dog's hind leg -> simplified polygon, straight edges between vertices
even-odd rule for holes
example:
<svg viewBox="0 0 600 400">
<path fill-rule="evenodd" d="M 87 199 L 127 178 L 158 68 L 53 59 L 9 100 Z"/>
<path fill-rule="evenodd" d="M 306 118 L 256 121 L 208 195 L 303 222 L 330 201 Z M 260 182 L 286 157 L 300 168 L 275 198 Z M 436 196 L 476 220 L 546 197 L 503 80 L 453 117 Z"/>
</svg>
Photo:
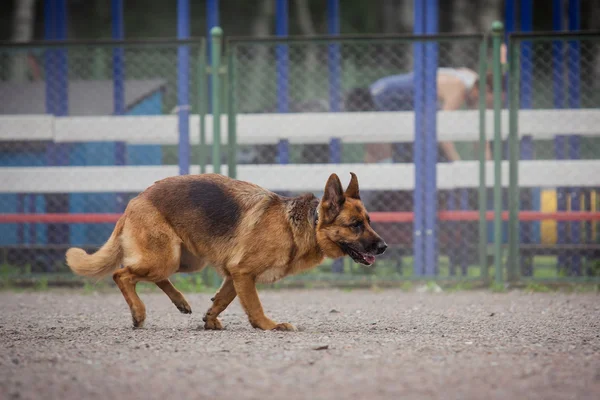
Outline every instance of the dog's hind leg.
<svg viewBox="0 0 600 400">
<path fill-rule="evenodd" d="M 168 280 L 169 276 L 176 272 L 180 264 L 181 242 L 170 227 L 158 218 L 153 220 L 146 216 L 145 220 L 134 218 L 137 216 L 130 216 L 121 237 L 124 255 L 123 260 L 124 268 L 117 270 L 113 275 L 113 279 L 120 289 L 130 308 L 133 321 L 133 326 L 137 328 L 142 327 L 146 316 L 145 307 L 136 292 L 136 284 L 141 281 L 154 282 L 172 299 L 174 294 L 178 300 L 184 297 L 171 284 Z M 151 229 L 146 228 L 151 225 Z"/>
<path fill-rule="evenodd" d="M 134 328 L 141 328 L 145 320 L 146 313 L 144 304 L 136 293 L 136 284 L 141 280 L 137 276 L 130 271 L 129 267 L 125 267 L 114 272 L 113 279 L 121 291 L 126 301 L 130 308 L 133 321 Z"/>
<path fill-rule="evenodd" d="M 191 314 L 192 310 L 189 304 L 186 300 L 181 292 L 173 285 L 169 279 L 166 279 L 161 281 L 156 282 L 156 284 L 171 300 L 181 313 L 186 314 Z"/>
<path fill-rule="evenodd" d="M 231 277 L 226 277 L 218 291 L 212 299 L 213 303 L 211 307 L 207 311 L 203 319 L 205 323 L 204 328 L 208 330 L 219 330 L 223 329 L 221 324 L 217 317 L 222 312 L 223 312 L 236 297 L 236 291 Z"/>
</svg>

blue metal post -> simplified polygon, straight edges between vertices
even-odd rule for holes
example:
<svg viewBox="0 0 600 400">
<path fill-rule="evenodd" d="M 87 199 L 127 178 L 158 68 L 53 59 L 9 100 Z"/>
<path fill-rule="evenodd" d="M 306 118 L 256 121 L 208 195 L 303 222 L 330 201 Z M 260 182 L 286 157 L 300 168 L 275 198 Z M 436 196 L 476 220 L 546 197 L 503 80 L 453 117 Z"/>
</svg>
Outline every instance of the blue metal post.
<svg viewBox="0 0 600 400">
<path fill-rule="evenodd" d="M 329 98 L 330 112 L 339 112 L 341 107 L 340 61 L 341 63 L 340 52 L 340 46 L 337 42 L 328 45 L 329 88 Z M 328 33 L 332 36 L 338 36 L 340 33 L 340 4 L 339 0 L 328 0 L 327 7 Z M 341 140 L 337 138 L 331 138 L 329 145 L 329 150 L 330 162 L 336 164 L 341 163 Z M 335 260 L 332 268 L 333 272 L 343 272 L 343 260 Z"/>
<path fill-rule="evenodd" d="M 413 241 L 414 265 L 414 276 L 422 276 L 424 272 L 424 203 L 424 194 L 423 192 L 425 175 L 424 170 L 425 163 L 424 112 L 425 105 L 424 86 L 425 75 L 424 74 L 425 61 L 424 54 L 424 43 L 416 42 L 413 46 L 414 55 L 415 93 L 414 99 L 415 121 L 415 134 L 413 146 L 413 153 L 415 168 L 415 187 L 413 196 L 414 200 L 414 220 L 413 225 L 414 237 Z M 423 1 L 418 0 L 414 0 L 414 35 L 421 35 L 425 33 L 425 6 Z"/>
<path fill-rule="evenodd" d="M 530 109 L 533 105 L 533 58 L 532 43 L 529 41 L 524 41 L 521 46 L 521 96 L 520 103 L 522 109 Z M 521 31 L 528 32 L 532 31 L 533 27 L 533 0 L 521 0 Z M 521 159 L 530 161 L 533 157 L 533 142 L 531 136 L 523 136 L 521 143 Z M 533 227 L 531 222 L 522 222 L 520 225 L 520 237 L 523 243 L 531 243 L 533 239 Z M 532 189 L 523 189 L 521 192 L 521 209 L 526 210 L 532 209 L 533 205 L 531 200 L 533 196 Z M 526 265 L 522 258 L 523 268 L 523 275 L 527 276 L 533 274 L 529 260 Z"/>
<path fill-rule="evenodd" d="M 330 111 L 336 112 L 340 111 L 341 99 L 340 64 L 340 45 L 337 43 L 331 43 L 328 48 L 329 76 L 329 97 Z M 340 5 L 339 0 L 328 0 L 327 16 L 328 18 L 328 31 L 329 35 L 336 36 L 340 34 Z"/>
<path fill-rule="evenodd" d="M 516 8 L 516 0 L 505 0 L 505 40 L 508 40 L 508 35 L 514 31 L 515 29 L 516 18 L 515 14 Z"/>
<path fill-rule="evenodd" d="M 58 102 L 57 97 L 58 92 L 57 87 L 58 82 L 56 74 L 57 67 L 56 62 L 57 58 L 55 49 L 46 49 L 44 54 L 45 90 L 45 110 L 47 114 L 55 115 Z M 56 40 L 56 0 L 44 0 L 44 40 Z M 26 194 L 19 193 L 17 196 L 17 212 L 21 213 L 25 211 L 25 204 Z M 17 224 L 17 238 L 18 244 L 23 244 L 25 239 L 25 224 Z M 48 161 L 53 150 L 54 144 L 49 144 L 46 149 Z"/>
<path fill-rule="evenodd" d="M 124 50 L 121 46 L 113 49 L 113 111 L 114 115 L 121 115 L 125 114 L 125 95 L 124 78 L 125 74 L 124 55 Z M 124 40 L 124 35 L 123 0 L 112 0 L 112 38 L 115 40 Z M 115 165 L 126 165 L 126 144 L 123 142 L 115 142 Z M 122 193 L 116 194 L 116 212 L 122 212 L 125 208 L 125 199 Z"/>
<path fill-rule="evenodd" d="M 46 113 L 51 114 L 55 114 L 57 102 L 57 91 L 56 86 L 58 82 L 56 76 L 56 61 L 55 50 L 51 49 L 47 49 L 44 54 L 45 74 L 45 95 Z M 44 5 L 44 40 L 56 40 L 56 0 L 45 0 Z"/>
<path fill-rule="evenodd" d="M 68 116 L 68 66 L 67 49 L 59 49 L 46 50 L 45 62 L 46 84 L 46 112 L 58 116 Z M 65 40 L 67 36 L 67 9 L 66 0 L 47 0 L 44 9 L 45 24 L 44 35 L 46 40 Z M 68 148 L 67 144 L 58 144 L 50 143 L 46 150 L 47 164 L 51 166 L 67 165 L 69 160 Z M 65 224 L 48 224 L 48 233 L 53 232 L 48 237 L 48 242 L 52 244 L 64 243 L 69 237 L 69 226 Z M 47 212 L 69 212 L 69 200 L 57 195 L 46 195 Z"/>
<path fill-rule="evenodd" d="M 329 145 L 329 155 L 330 163 L 337 164 L 341 163 L 342 147 L 342 141 L 338 138 L 331 138 Z M 344 261 L 341 257 L 337 259 L 333 260 L 331 268 L 333 273 L 344 273 Z"/>
<path fill-rule="evenodd" d="M 330 141 L 329 145 L 330 153 L 329 152 L 330 163 L 335 164 L 339 164 L 341 163 L 342 153 L 342 143 L 340 139 L 338 138 L 331 138 Z"/>
<path fill-rule="evenodd" d="M 289 164 L 289 140 L 285 139 L 281 139 L 278 143 L 278 158 L 279 164 Z"/>
<path fill-rule="evenodd" d="M 219 26 L 219 0 L 207 0 L 206 5 L 206 20 L 207 30 L 206 37 L 209 38 L 211 37 L 211 31 L 213 27 Z M 212 112 L 212 83 L 210 77 L 208 76 L 207 89 L 208 89 L 206 102 L 207 106 L 207 110 L 209 113 Z M 212 59 L 212 44 L 211 40 L 206 40 L 207 58 L 207 65 L 211 65 Z"/>
<path fill-rule="evenodd" d="M 114 115 L 122 115 L 125 111 L 124 88 L 124 72 L 123 55 L 124 57 L 123 47 L 113 48 L 113 95 Z M 124 35 L 123 4 L 123 0 L 112 0 L 112 38 L 116 40 L 124 40 Z"/>
<path fill-rule="evenodd" d="M 277 107 L 279 112 L 289 112 L 289 98 L 288 87 L 289 83 L 288 72 L 288 49 L 287 45 L 277 45 L 276 53 L 277 55 Z M 276 36 L 285 37 L 288 35 L 288 0 L 276 0 Z"/>
<path fill-rule="evenodd" d="M 437 240 L 437 180 L 436 176 L 437 154 L 437 88 L 438 46 L 436 42 L 427 42 L 425 46 L 425 79 L 424 83 L 425 113 L 425 182 L 424 189 L 425 211 L 425 271 L 426 275 L 432 276 L 438 273 Z M 436 34 L 438 30 L 438 0 L 426 0 L 425 25 L 426 34 Z"/>
<path fill-rule="evenodd" d="M 57 57 L 58 72 L 57 76 L 58 104 L 56 115 L 60 116 L 64 116 L 68 115 L 68 55 L 66 49 L 59 49 Z M 56 7 L 56 40 L 67 40 L 67 9 L 66 0 L 57 0 Z"/>
<path fill-rule="evenodd" d="M 189 173 L 190 140 L 189 139 L 189 46 L 181 44 L 178 48 L 178 118 L 179 138 L 178 147 L 179 169 L 180 175 L 184 175 Z M 185 39 L 189 38 L 189 0 L 178 0 L 178 39 Z"/>
<path fill-rule="evenodd" d="M 569 106 L 573 110 L 581 107 L 580 100 L 580 42 L 576 40 L 569 41 L 568 54 L 568 66 L 569 88 L 568 96 Z M 580 29 L 580 0 L 569 0 L 568 7 L 568 11 L 569 31 L 575 31 Z M 571 159 L 580 159 L 580 139 L 579 135 L 569 135 L 568 141 L 569 145 L 569 155 Z M 581 199 L 581 188 L 573 187 L 570 192 L 571 206 L 571 211 L 579 211 Z M 575 244 L 579 244 L 581 239 L 581 222 L 571 222 L 571 241 Z M 581 256 L 574 254 L 571 263 L 572 274 L 577 275 L 581 275 Z"/>
<path fill-rule="evenodd" d="M 450 244 L 449 255 L 448 253 L 449 263 L 449 276 L 456 276 L 456 267 L 458 263 L 459 257 L 459 248 L 461 244 L 457 241 Z M 452 189 L 448 191 L 447 208 L 450 212 L 456 210 L 456 205 L 457 189 Z M 448 227 L 447 229 L 451 232 L 458 232 L 459 223 L 454 221 L 448 221 L 442 224 Z"/>
<path fill-rule="evenodd" d="M 289 95 L 288 90 L 289 86 L 288 55 L 288 45 L 278 44 L 276 50 L 276 59 L 277 105 L 278 112 L 286 114 L 289 110 Z M 286 37 L 288 34 L 288 0 L 276 0 L 276 35 L 280 37 Z M 281 164 L 281 159 L 289 159 L 289 141 L 283 140 L 278 143 L 278 156 Z"/>
<path fill-rule="evenodd" d="M 563 41 L 555 41 L 552 45 L 553 77 L 553 102 L 556 109 L 564 108 L 564 101 L 565 97 L 564 88 L 564 66 L 562 54 Z M 563 4 L 563 0 L 553 0 L 552 5 L 552 22 L 554 31 L 562 31 Z M 555 158 L 559 160 L 566 158 L 565 153 L 565 149 L 566 139 L 564 135 L 557 135 L 554 140 L 554 146 Z M 565 187 L 557 187 L 557 211 L 567 211 L 567 192 Z M 566 229 L 567 223 L 559 221 L 557 224 L 557 244 L 566 244 Z M 562 251 L 558 253 L 557 266 L 560 269 L 565 266 L 565 255 Z"/>
</svg>

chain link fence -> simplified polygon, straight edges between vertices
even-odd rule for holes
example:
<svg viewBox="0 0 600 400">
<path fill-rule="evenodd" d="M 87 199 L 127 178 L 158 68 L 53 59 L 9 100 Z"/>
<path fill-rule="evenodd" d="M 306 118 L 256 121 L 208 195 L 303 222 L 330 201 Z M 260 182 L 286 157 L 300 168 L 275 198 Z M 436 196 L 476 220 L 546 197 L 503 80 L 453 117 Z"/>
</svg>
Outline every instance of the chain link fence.
<svg viewBox="0 0 600 400">
<path fill-rule="evenodd" d="M 238 144 L 254 156 L 253 164 L 286 164 L 413 165 L 415 74 L 413 56 L 416 39 L 397 38 L 382 38 L 332 40 L 267 40 L 229 39 L 228 50 L 233 62 L 235 106 L 240 126 L 245 115 L 266 114 L 273 124 L 290 135 L 289 141 L 255 145 L 244 145 L 244 133 L 238 135 Z M 486 53 L 481 58 L 483 36 L 436 38 L 435 43 L 438 50 L 438 110 L 448 110 L 448 116 L 438 122 L 438 131 L 456 131 L 450 127 L 461 123 L 465 111 L 472 111 L 475 118 L 469 128 L 475 138 L 479 136 L 478 97 L 470 90 L 479 88 L 477 79 L 483 64 L 486 96 L 491 98 L 491 81 L 488 77 L 487 65 L 491 55 Z M 413 276 L 413 225 L 410 219 L 405 222 L 374 222 L 374 227 L 390 245 L 386 255 L 377 260 L 375 269 L 364 268 L 348 260 L 325 264 L 316 273 L 338 273 L 337 279 L 343 279 L 343 275 L 378 275 L 387 279 L 403 279 Z M 438 221 L 439 265 L 438 276 L 482 277 L 482 272 L 478 261 L 479 226 L 476 218 L 471 220 Z M 369 212 L 397 212 L 410 214 L 414 211 L 412 171 L 407 169 L 405 176 L 396 177 L 404 187 L 400 190 L 393 187 L 370 190 L 368 178 L 359 179 L 367 189 L 361 189 L 361 196 Z M 438 211 L 473 211 L 479 210 L 477 185 L 461 185 L 442 189 L 437 192 Z M 478 161 L 478 144 L 457 134 L 456 139 L 451 141 L 457 153 L 448 155 L 441 143 L 438 147 L 438 163 Z M 341 131 L 351 126 L 353 114 L 368 129 L 355 135 Z M 317 127 L 307 123 L 303 116 L 314 114 L 323 115 Z M 308 174 L 295 177 L 300 182 L 306 182 L 306 187 L 311 187 L 312 177 Z M 278 181 L 277 169 L 271 169 L 272 180 L 285 187 L 285 182 Z M 397 140 L 381 139 L 376 136 L 390 134 L 397 134 Z M 321 138 L 311 132 L 311 126 L 320 132 Z M 294 140 L 295 132 L 303 136 L 303 140 Z M 299 191 L 281 191 L 288 195 L 296 195 Z M 313 135 L 313 144 L 305 137 Z M 382 169 L 380 174 L 393 174 Z M 334 140 L 344 136 L 340 143 Z M 462 86 L 456 83 L 467 82 Z"/>
<path fill-rule="evenodd" d="M 178 78 L 184 70 L 188 78 L 185 85 L 189 92 L 189 111 L 196 115 L 200 110 L 201 71 L 205 49 L 202 41 L 192 40 L 184 42 L 170 41 L 142 42 L 76 42 L 65 44 L 4 44 L 0 46 L 0 168 L 4 182 L 0 182 L 0 212 L 4 217 L 35 214 L 81 214 L 89 217 L 67 223 L 58 219 L 48 223 L 42 215 L 36 222 L 0 222 L 0 263 L 7 269 L 15 267 L 22 271 L 37 272 L 69 272 L 64 263 L 64 252 L 71 245 L 83 246 L 90 250 L 96 249 L 108 238 L 114 227 L 114 216 L 123 211 L 129 199 L 138 194 L 139 188 L 124 186 L 125 190 L 117 191 L 120 179 L 126 180 L 119 172 L 112 174 L 114 180 L 94 182 L 93 167 L 173 167 L 173 174 L 177 174 L 178 154 Z M 179 47 L 188 49 L 187 62 L 178 62 Z M 90 215 L 108 216 L 99 223 L 90 219 Z M 14 177 L 27 176 L 29 181 Z"/>
<path fill-rule="evenodd" d="M 596 33 L 580 35 L 573 34 L 543 35 L 511 35 L 511 61 L 516 71 L 513 99 L 520 106 L 515 109 L 520 139 L 519 205 L 522 211 L 560 214 L 563 218 L 521 220 L 519 227 L 520 256 L 515 269 L 519 277 L 541 279 L 556 279 L 572 277 L 587 278 L 600 275 L 600 236 L 597 213 L 600 205 L 598 194 L 600 184 L 595 173 L 600 165 L 600 84 L 600 35 Z"/>
<path fill-rule="evenodd" d="M 29 272 L 65 272 L 64 251 L 73 244 L 94 250 L 106 240 L 129 199 L 145 188 L 142 170 L 152 177 L 178 174 L 179 151 L 189 152 L 191 164 L 216 162 L 206 150 L 200 155 L 199 132 L 211 138 L 209 122 L 202 126 L 209 90 L 219 90 L 230 130 L 237 130 L 235 154 L 239 175 L 258 167 L 256 179 L 279 194 L 291 196 L 309 191 L 321 196 L 325 181 L 320 175 L 344 168 L 357 172 L 364 204 L 375 217 L 373 225 L 391 247 L 373 268 L 365 268 L 348 259 L 329 261 L 296 279 L 341 281 L 348 279 L 391 281 L 415 278 L 415 200 L 415 100 L 418 96 L 414 51 L 418 43 L 436 44 L 437 78 L 425 81 L 426 89 L 435 84 L 438 100 L 436 116 L 429 111 L 423 118 L 437 121 L 437 204 L 436 237 L 437 279 L 487 279 L 493 236 L 493 221 L 480 224 L 481 209 L 493 210 L 491 163 L 487 163 L 487 182 L 480 182 L 481 153 L 491 159 L 487 143 L 483 153 L 478 141 L 481 134 L 491 138 L 491 55 L 483 35 L 435 37 L 423 41 L 413 37 L 371 37 L 335 39 L 230 39 L 226 43 L 227 68 L 221 69 L 222 87 L 208 89 L 204 43 L 193 40 L 185 43 L 189 52 L 186 65 L 178 65 L 180 42 L 0 45 L 0 245 L 3 269 L 17 268 Z M 598 189 L 594 173 L 598 168 L 598 73 L 600 43 L 596 36 L 512 37 L 510 43 L 511 89 L 505 80 L 505 110 L 516 116 L 519 136 L 519 207 L 517 254 L 508 252 L 507 272 L 526 278 L 598 275 Z M 190 145 L 179 146 L 178 119 L 183 108 L 188 112 Z M 187 87 L 190 107 L 179 107 L 178 84 Z M 99 168 L 137 166 L 135 175 L 120 169 L 112 178 Z M 67 221 L 47 217 L 57 214 L 75 217 Z M 505 245 L 510 240 L 507 220 L 503 230 Z M 505 142 L 504 160 L 508 160 L 511 142 Z M 230 152 L 221 152 L 220 163 L 227 163 Z M 505 190 L 505 211 L 511 194 L 517 191 Z M 181 81 L 181 69 L 187 70 L 187 78 Z M 12 218 L 21 215 L 41 218 Z"/>
</svg>

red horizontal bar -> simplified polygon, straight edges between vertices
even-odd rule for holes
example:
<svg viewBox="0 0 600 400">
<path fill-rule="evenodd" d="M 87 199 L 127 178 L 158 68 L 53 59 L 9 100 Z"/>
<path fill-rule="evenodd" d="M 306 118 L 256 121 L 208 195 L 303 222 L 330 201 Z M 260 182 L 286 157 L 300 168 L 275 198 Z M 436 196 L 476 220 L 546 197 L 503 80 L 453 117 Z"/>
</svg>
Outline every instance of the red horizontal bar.
<svg viewBox="0 0 600 400">
<path fill-rule="evenodd" d="M 43 214 L 0 214 L 0 224 L 13 223 L 116 223 L 122 214 L 114 213 L 102 213 L 98 214 L 88 213 L 57 213 Z M 584 211 L 572 212 L 555 212 L 521 211 L 519 214 L 519 221 L 539 221 L 543 220 L 566 221 L 600 221 L 600 212 L 588 212 Z M 372 222 L 412 222 L 414 217 L 413 212 L 369 212 Z M 479 211 L 440 211 L 437 218 L 441 221 L 479 221 Z M 486 213 L 486 218 L 489 222 L 494 220 L 494 214 L 491 210 Z M 508 220 L 508 211 L 504 211 L 501 216 L 504 221 Z"/>
<path fill-rule="evenodd" d="M 3 223 L 116 223 L 122 214 L 112 213 L 103 213 L 99 214 L 85 213 L 50 213 L 46 214 L 0 214 L 0 224 Z"/>
<path fill-rule="evenodd" d="M 571 212 L 550 212 L 528 211 L 521 211 L 518 216 L 520 221 L 539 221 L 543 220 L 566 221 L 581 221 L 600 220 L 600 212 L 587 212 L 583 211 Z M 372 222 L 412 222 L 414 217 L 413 212 L 369 212 Z M 479 211 L 440 211 L 437 218 L 442 221 L 479 221 Z M 489 222 L 494 220 L 494 211 L 486 211 L 486 218 Z M 502 211 L 502 218 L 505 222 L 509 219 L 509 215 L 508 211 Z"/>
</svg>

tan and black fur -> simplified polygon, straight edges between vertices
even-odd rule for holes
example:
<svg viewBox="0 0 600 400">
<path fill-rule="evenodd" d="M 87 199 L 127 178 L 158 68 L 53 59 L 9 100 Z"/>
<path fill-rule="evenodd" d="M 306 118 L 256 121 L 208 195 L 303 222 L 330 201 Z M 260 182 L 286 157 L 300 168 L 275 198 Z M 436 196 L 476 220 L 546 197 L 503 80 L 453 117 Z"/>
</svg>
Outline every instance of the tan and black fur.
<svg viewBox="0 0 600 400">
<path fill-rule="evenodd" d="M 263 329 L 295 330 L 289 323 L 276 323 L 265 316 L 256 289 L 256 283 L 269 283 L 314 267 L 322 262 L 325 257 L 336 258 L 349 255 L 358 262 L 371 265 L 375 255 L 383 253 L 387 246 L 371 227 L 368 215 L 360 199 L 357 176 L 352 173 L 350 182 L 345 192 L 337 175 L 332 174 L 327 181 L 323 198 L 319 201 L 312 193 L 292 198 L 283 197 L 251 183 L 232 179 L 218 174 L 186 175 L 168 178 L 157 182 L 130 201 L 109 239 L 97 252 L 91 255 L 78 248 L 70 248 L 66 254 L 67 264 L 75 273 L 86 276 L 101 277 L 113 272 L 113 278 L 131 309 L 134 327 L 141 327 L 146 319 L 145 307 L 136 292 L 136 284 L 141 281 L 153 282 L 162 289 L 182 313 L 191 313 L 191 308 L 182 294 L 169 282 L 169 277 L 176 272 L 196 272 L 210 264 L 224 277 L 223 283 L 213 299 L 213 303 L 203 318 L 206 329 L 223 329 L 218 317 L 237 295 L 253 327 Z"/>
</svg>

